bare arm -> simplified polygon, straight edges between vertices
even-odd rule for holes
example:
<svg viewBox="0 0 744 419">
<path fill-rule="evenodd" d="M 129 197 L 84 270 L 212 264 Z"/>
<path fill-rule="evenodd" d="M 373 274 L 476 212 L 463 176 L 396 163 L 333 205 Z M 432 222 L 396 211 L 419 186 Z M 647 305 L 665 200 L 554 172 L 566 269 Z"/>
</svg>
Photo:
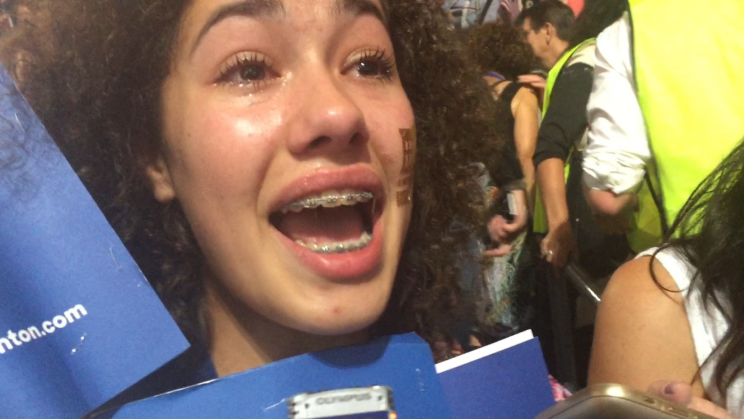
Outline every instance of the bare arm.
<svg viewBox="0 0 744 419">
<path fill-rule="evenodd" d="M 640 390 L 645 390 L 658 380 L 692 382 L 696 376 L 698 368 L 694 346 L 681 293 L 663 291 L 654 282 L 649 271 L 650 257 L 644 257 L 625 264 L 614 274 L 602 298 L 597 317 L 589 374 L 589 384 L 612 382 L 631 386 Z M 653 268 L 660 285 L 671 290 L 677 290 L 676 284 L 664 267 L 655 260 Z M 694 395 L 700 397 L 704 395 L 703 387 L 697 379 L 693 386 Z"/>
<path fill-rule="evenodd" d="M 638 205 L 638 196 L 634 193 L 628 192 L 617 194 L 609 190 L 601 190 L 585 187 L 584 191 L 588 202 L 592 210 L 597 213 L 609 216 L 618 216 L 623 214 L 632 209 Z"/>
<path fill-rule="evenodd" d="M 584 185 L 584 194 L 597 223 L 604 232 L 608 234 L 627 234 L 631 229 L 632 212 L 638 208 L 638 196 L 632 192 L 617 194 L 609 190 L 592 189 Z"/>
<path fill-rule="evenodd" d="M 548 221 L 548 225 L 550 230 L 569 220 L 566 196 L 566 191 L 564 170 L 564 161 L 557 158 L 551 158 L 541 162 L 537 168 L 537 179 L 540 189 L 541 196 Z"/>
<path fill-rule="evenodd" d="M 569 221 L 564 173 L 564 161 L 557 158 L 550 158 L 540 163 L 537 168 L 537 180 L 548 223 L 548 235 L 541 241 L 541 250 L 547 261 L 558 267 L 562 267 L 575 247 L 575 242 Z"/>
<path fill-rule="evenodd" d="M 534 202 L 535 198 L 534 194 L 535 174 L 533 159 L 537 142 L 539 126 L 538 111 L 538 100 L 536 95 L 532 90 L 523 88 L 517 94 L 512 109 L 515 120 L 514 138 L 518 157 L 522 170 L 524 178 L 530 211 L 534 211 Z"/>
<path fill-rule="evenodd" d="M 569 220 L 564 173 L 564 162 L 568 160 L 576 141 L 581 138 L 586 129 L 587 121 L 585 109 L 591 90 L 593 75 L 592 67 L 582 63 L 567 66 L 554 85 L 551 97 L 551 104 L 540 126 L 534 160 L 537 168 L 537 180 L 546 211 L 549 231 L 541 243 L 541 249 L 546 259 L 556 267 L 562 267 L 568 257 L 576 247 Z"/>
</svg>

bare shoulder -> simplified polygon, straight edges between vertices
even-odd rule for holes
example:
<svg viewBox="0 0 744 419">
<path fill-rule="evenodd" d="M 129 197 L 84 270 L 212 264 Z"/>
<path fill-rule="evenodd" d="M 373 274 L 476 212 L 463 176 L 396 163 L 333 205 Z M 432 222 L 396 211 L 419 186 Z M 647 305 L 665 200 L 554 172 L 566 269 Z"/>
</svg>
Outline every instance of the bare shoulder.
<svg viewBox="0 0 744 419">
<path fill-rule="evenodd" d="M 691 381 L 697 371 L 697 361 L 682 294 L 678 290 L 675 281 L 659 261 L 647 256 L 625 263 L 613 276 L 603 295 L 597 316 L 589 379 L 590 383 L 612 382 L 629 385 L 644 390 L 655 380 L 670 380 Z"/>
<path fill-rule="evenodd" d="M 514 114 L 523 110 L 526 111 L 534 111 L 538 109 L 539 103 L 538 97 L 534 90 L 527 87 L 523 87 L 518 90 L 512 103 Z"/>
<path fill-rule="evenodd" d="M 613 275 L 602 297 L 603 303 L 636 305 L 657 302 L 665 302 L 672 303 L 677 306 L 685 304 L 676 282 L 658 259 L 646 256 L 628 262 L 621 266 Z M 629 296 L 635 297 L 628 301 Z"/>
<path fill-rule="evenodd" d="M 533 104 L 537 107 L 538 101 L 538 97 L 535 91 L 528 87 L 523 87 L 518 90 L 516 96 L 515 94 L 515 99 L 519 101 L 520 103 Z"/>
<path fill-rule="evenodd" d="M 681 320 L 686 324 L 683 295 L 679 291 L 675 281 L 659 261 L 651 257 L 646 256 L 627 262 L 615 272 L 603 294 L 598 313 L 597 327 L 608 329 L 612 333 L 620 333 L 624 336 L 647 332 L 651 335 L 657 333 L 656 328 L 662 329 L 668 326 L 668 321 L 675 320 Z"/>
</svg>

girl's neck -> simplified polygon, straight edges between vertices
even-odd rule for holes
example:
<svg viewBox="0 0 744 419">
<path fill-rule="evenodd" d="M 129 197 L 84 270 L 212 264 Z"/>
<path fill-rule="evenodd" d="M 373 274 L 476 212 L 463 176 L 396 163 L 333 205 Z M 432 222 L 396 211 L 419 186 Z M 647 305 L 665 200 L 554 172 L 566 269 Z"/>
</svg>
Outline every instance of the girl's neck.
<svg viewBox="0 0 744 419">
<path fill-rule="evenodd" d="M 336 336 L 322 336 L 306 333 L 277 324 L 244 305 L 214 281 L 209 281 L 206 287 L 206 309 L 210 343 L 210 354 L 217 374 L 221 377 L 251 369 L 279 360 L 307 353 L 334 347 L 360 343 L 368 341 L 368 334 L 366 330 L 351 334 Z"/>
</svg>

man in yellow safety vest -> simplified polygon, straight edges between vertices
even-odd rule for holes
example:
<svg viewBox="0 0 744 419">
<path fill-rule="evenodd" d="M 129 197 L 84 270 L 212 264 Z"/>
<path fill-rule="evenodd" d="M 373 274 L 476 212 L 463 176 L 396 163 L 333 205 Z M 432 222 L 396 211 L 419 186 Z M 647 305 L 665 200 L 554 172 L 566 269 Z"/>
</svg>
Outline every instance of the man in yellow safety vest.
<svg viewBox="0 0 744 419">
<path fill-rule="evenodd" d="M 543 105 L 543 119 L 538 136 L 538 141 L 534 157 L 539 192 L 536 198 L 534 231 L 547 235 L 540 244 L 543 256 L 548 262 L 561 267 L 576 245 L 569 221 L 564 172 L 565 165 L 575 144 L 581 142 L 586 130 L 587 122 L 584 110 L 591 90 L 593 74 L 594 41 L 585 42 L 572 48 L 570 42 L 573 36 L 574 18 L 573 11 L 559 0 L 545 0 L 521 13 L 516 22 L 523 30 L 523 38 L 531 47 L 535 56 L 545 68 L 551 70 L 545 85 Z"/>
</svg>

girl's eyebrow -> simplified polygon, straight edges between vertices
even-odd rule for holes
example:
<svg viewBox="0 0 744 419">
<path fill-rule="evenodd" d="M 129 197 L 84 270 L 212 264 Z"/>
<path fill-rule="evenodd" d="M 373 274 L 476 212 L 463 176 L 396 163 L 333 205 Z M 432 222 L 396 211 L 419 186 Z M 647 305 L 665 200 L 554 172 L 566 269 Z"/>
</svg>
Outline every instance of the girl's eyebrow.
<svg viewBox="0 0 744 419">
<path fill-rule="evenodd" d="M 362 15 L 372 15 L 381 21 L 386 28 L 387 26 L 387 18 L 383 12 L 376 4 L 369 0 L 337 0 L 332 8 L 332 12 L 337 15 L 344 14 L 350 14 L 354 17 L 358 17 Z"/>
<path fill-rule="evenodd" d="M 241 1 L 225 5 L 216 10 L 211 16 L 202 28 L 192 47 L 189 55 L 192 55 L 197 48 L 203 38 L 213 26 L 226 19 L 237 16 L 249 17 L 272 18 L 278 15 L 287 15 L 281 0 L 241 0 Z"/>
<path fill-rule="evenodd" d="M 279 15 L 286 16 L 286 11 L 281 0 L 242 0 L 237 2 L 225 5 L 216 10 L 201 29 L 190 51 L 189 56 L 191 56 L 197 48 L 204 37 L 210 29 L 225 19 L 237 16 L 260 18 L 274 18 Z M 387 26 L 387 19 L 384 13 L 376 4 L 369 0 L 336 0 L 331 9 L 334 15 L 351 14 L 354 18 L 363 15 L 372 15 L 381 21 L 386 28 Z"/>
</svg>

